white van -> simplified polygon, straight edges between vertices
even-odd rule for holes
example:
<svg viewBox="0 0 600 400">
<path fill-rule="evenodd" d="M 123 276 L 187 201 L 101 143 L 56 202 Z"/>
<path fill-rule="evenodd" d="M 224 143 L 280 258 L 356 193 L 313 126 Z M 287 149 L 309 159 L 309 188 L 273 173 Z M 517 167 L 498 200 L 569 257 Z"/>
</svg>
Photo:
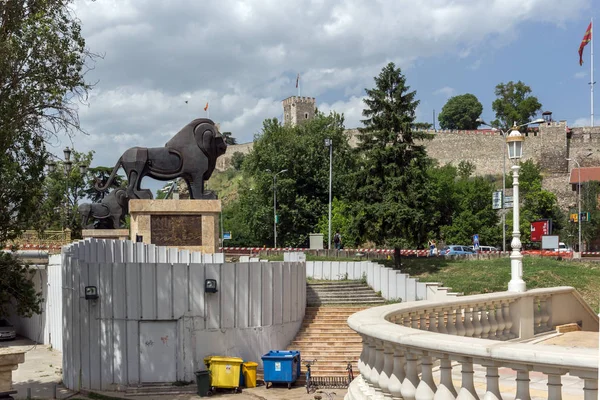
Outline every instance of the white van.
<svg viewBox="0 0 600 400">
<path fill-rule="evenodd" d="M 564 242 L 559 242 L 559 248 L 557 249 L 555 249 L 555 251 L 562 252 L 571 252 L 572 250 L 571 248 L 567 246 Z"/>
</svg>

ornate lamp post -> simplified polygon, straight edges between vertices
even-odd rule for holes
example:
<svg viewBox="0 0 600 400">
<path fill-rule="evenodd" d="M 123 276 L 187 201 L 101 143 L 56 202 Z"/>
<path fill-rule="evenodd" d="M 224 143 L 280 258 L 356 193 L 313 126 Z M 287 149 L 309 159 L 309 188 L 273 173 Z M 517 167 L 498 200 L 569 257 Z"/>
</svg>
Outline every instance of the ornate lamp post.
<svg viewBox="0 0 600 400">
<path fill-rule="evenodd" d="M 520 221 L 519 208 L 519 171 L 520 167 L 518 163 L 522 156 L 522 149 L 524 138 L 519 131 L 516 123 L 510 133 L 506 138 L 506 142 L 508 147 L 508 158 L 514 162 L 512 167 L 513 175 L 513 237 L 511 242 L 512 252 L 510 256 L 511 264 L 511 279 L 508 285 L 508 291 L 513 292 L 526 292 L 526 285 L 522 278 L 523 272 L 521 248 L 519 221 Z"/>
<path fill-rule="evenodd" d="M 66 179 L 65 194 L 65 220 L 64 226 L 68 228 L 68 222 L 70 219 L 70 211 L 68 194 L 69 186 L 69 178 L 74 164 L 70 159 L 72 151 L 68 146 L 63 151 L 64 159 L 55 156 L 53 157 L 63 162 L 63 171 Z M 87 172 L 88 165 L 79 162 L 78 166 L 80 174 L 83 175 Z M 51 174 L 56 170 L 57 164 L 53 161 L 48 162 L 48 170 Z"/>
</svg>

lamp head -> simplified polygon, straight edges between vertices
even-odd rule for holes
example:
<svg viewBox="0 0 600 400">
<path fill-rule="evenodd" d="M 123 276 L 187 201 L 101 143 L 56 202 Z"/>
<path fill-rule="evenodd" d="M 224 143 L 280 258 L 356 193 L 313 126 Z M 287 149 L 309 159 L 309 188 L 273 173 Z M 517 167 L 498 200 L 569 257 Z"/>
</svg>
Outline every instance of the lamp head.
<svg viewBox="0 0 600 400">
<path fill-rule="evenodd" d="M 506 138 L 507 145 L 508 147 L 509 159 L 513 160 L 517 160 L 522 158 L 522 147 L 524 139 L 523 135 L 518 131 L 516 124 L 515 124 L 512 131 L 510 133 Z"/>
<path fill-rule="evenodd" d="M 529 124 L 540 124 L 546 122 L 543 118 L 538 118 L 540 119 L 537 119 L 533 121 L 529 122 Z"/>
</svg>

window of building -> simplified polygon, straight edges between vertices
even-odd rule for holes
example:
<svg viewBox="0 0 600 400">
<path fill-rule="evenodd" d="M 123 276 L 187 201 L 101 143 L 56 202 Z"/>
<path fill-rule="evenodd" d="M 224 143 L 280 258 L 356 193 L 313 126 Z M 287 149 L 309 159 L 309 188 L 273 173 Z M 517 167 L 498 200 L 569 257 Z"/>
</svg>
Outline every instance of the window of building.
<svg viewBox="0 0 600 400">
<path fill-rule="evenodd" d="M 305 119 L 308 119 L 309 114 L 306 112 L 305 115 Z"/>
</svg>

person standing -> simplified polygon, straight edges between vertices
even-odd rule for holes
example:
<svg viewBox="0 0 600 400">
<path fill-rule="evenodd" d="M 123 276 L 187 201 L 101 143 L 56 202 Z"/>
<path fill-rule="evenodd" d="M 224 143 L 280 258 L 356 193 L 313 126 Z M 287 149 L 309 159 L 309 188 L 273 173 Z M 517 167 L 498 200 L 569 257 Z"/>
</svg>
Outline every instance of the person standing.
<svg viewBox="0 0 600 400">
<path fill-rule="evenodd" d="M 429 255 L 432 256 L 434 255 L 434 253 L 436 246 L 435 240 L 431 239 L 429 242 L 429 247 L 430 251 Z"/>
<path fill-rule="evenodd" d="M 336 250 L 340 250 L 341 248 L 342 243 L 341 236 L 338 229 L 335 234 L 333 239 L 334 245 Z"/>
</svg>

